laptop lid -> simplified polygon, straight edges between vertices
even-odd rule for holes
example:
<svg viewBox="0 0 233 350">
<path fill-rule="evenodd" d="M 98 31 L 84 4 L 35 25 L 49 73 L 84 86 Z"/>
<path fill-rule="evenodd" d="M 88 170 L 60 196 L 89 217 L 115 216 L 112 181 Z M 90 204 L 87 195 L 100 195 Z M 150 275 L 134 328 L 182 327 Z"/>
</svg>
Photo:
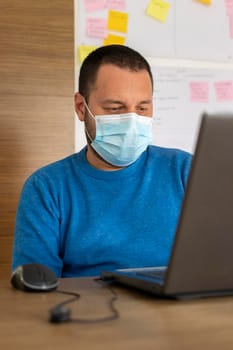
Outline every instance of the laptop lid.
<svg viewBox="0 0 233 350">
<path fill-rule="evenodd" d="M 123 283 L 161 295 L 176 296 L 188 294 L 193 295 L 206 295 L 233 294 L 233 172 L 233 114 L 213 115 L 203 114 L 196 149 L 193 159 L 180 217 L 164 284 L 158 283 L 152 279 L 138 277 L 126 270 L 107 272 L 102 272 L 102 278 L 113 278 Z"/>
</svg>

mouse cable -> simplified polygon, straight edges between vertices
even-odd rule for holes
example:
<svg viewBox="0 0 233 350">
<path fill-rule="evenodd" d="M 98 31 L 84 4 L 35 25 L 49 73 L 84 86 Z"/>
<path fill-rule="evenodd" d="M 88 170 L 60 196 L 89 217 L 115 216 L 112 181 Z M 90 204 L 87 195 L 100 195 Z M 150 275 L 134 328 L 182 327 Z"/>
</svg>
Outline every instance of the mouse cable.
<svg viewBox="0 0 233 350">
<path fill-rule="evenodd" d="M 87 324 L 93 324 L 111 321 L 119 318 L 119 313 L 114 304 L 118 297 L 118 296 L 114 289 L 110 285 L 103 281 L 99 278 L 95 278 L 94 281 L 100 284 L 105 287 L 109 290 L 111 294 L 111 298 L 109 299 L 107 304 L 111 314 L 107 316 L 99 318 L 93 318 L 89 319 L 83 318 L 72 318 L 70 309 L 65 306 L 81 298 L 81 296 L 79 293 L 62 290 L 58 290 L 55 292 L 62 294 L 73 296 L 73 297 L 58 304 L 50 310 L 50 316 L 49 321 L 57 324 L 67 322 Z"/>
</svg>

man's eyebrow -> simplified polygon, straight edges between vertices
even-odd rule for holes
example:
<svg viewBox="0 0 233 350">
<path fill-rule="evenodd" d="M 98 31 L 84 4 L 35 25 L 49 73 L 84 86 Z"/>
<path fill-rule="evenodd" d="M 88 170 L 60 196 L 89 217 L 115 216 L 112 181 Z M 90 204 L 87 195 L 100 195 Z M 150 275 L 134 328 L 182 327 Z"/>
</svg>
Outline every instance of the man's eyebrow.
<svg viewBox="0 0 233 350">
<path fill-rule="evenodd" d="M 124 102 L 119 100 L 109 99 L 105 100 L 104 101 L 103 99 L 102 104 L 124 104 Z"/>
<path fill-rule="evenodd" d="M 152 102 L 152 100 L 150 99 L 146 100 L 144 100 L 139 102 L 138 104 L 148 104 Z"/>
<path fill-rule="evenodd" d="M 120 100 L 108 99 L 103 101 L 102 100 L 102 104 L 120 104 L 124 105 L 126 103 Z M 142 104 L 148 104 L 152 103 L 152 100 L 150 99 L 146 100 L 143 100 L 138 102 L 137 105 Z"/>
</svg>

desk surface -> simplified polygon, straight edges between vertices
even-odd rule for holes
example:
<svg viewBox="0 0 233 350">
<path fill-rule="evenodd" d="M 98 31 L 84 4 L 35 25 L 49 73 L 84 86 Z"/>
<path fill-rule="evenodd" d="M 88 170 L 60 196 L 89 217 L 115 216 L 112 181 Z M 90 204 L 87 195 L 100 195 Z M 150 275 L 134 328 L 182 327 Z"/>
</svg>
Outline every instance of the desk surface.
<svg viewBox="0 0 233 350">
<path fill-rule="evenodd" d="M 136 350 L 175 349 L 184 350 L 209 349 L 233 349 L 233 297 L 213 298 L 189 301 L 161 300 L 143 293 L 117 286 L 113 290 L 119 295 L 115 305 L 120 314 L 119 319 L 105 323 L 95 324 L 77 324 L 73 323 L 61 324 L 52 324 L 48 322 L 49 309 L 70 297 L 56 292 L 42 293 L 26 293 L 12 289 L 8 281 L 0 283 L 0 308 L 1 312 L 0 323 L 0 348 L 10 350 L 25 350 L 29 349 L 44 350 L 59 349 L 99 350 L 132 349 Z M 102 317 L 109 314 L 107 302 L 111 296 L 109 290 L 90 279 L 84 278 L 80 279 L 62 279 L 59 288 L 64 290 L 76 292 L 81 294 L 81 298 L 69 305 L 72 310 L 72 317 Z"/>
</svg>

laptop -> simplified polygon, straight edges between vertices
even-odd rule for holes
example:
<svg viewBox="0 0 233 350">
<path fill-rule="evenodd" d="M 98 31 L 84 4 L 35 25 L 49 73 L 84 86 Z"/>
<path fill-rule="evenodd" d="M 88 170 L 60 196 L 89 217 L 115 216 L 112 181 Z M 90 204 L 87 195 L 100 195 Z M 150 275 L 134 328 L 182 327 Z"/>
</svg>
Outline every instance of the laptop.
<svg viewBox="0 0 233 350">
<path fill-rule="evenodd" d="M 164 267 L 146 267 L 130 269 L 120 269 L 112 271 L 103 271 L 100 276 L 102 280 L 120 283 L 124 285 L 140 289 L 154 294 L 160 297 L 183 298 L 206 297 L 212 296 L 233 295 L 233 114 L 224 114 L 212 115 L 204 113 L 201 119 L 200 128 L 181 211 L 168 266 Z"/>
</svg>

